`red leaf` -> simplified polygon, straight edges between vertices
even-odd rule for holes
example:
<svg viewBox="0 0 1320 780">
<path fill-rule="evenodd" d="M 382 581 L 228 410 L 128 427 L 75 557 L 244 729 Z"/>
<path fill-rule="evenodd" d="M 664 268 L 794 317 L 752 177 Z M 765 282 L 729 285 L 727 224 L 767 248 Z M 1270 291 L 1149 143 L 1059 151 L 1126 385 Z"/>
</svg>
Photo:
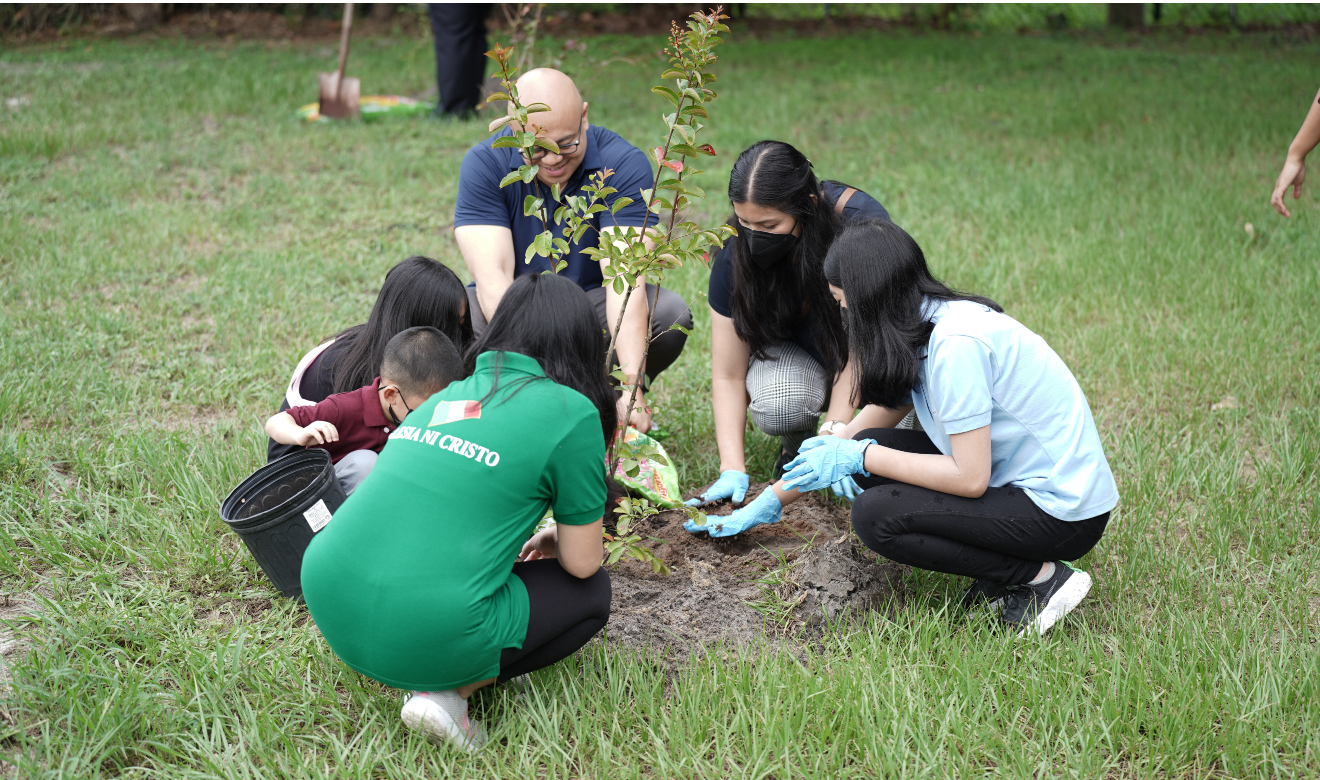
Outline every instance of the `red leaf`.
<svg viewBox="0 0 1320 780">
<path fill-rule="evenodd" d="M 704 144 L 699 148 L 706 152 L 711 156 L 715 156 L 716 154 L 715 150 L 712 145 L 708 144 Z"/>
<path fill-rule="evenodd" d="M 652 151 L 653 157 L 656 159 L 658 163 L 662 160 L 664 153 L 664 149 L 660 146 L 656 146 Z"/>
<path fill-rule="evenodd" d="M 672 170 L 677 173 L 681 173 L 684 168 L 684 164 L 680 161 L 666 160 L 660 163 L 660 164 L 671 169 Z"/>
</svg>

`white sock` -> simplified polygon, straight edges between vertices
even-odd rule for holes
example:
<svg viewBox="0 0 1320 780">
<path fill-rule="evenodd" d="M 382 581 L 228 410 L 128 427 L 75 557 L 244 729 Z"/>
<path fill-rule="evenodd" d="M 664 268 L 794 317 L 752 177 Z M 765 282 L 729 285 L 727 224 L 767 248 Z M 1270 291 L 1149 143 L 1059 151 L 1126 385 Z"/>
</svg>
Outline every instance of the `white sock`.
<svg viewBox="0 0 1320 780">
<path fill-rule="evenodd" d="M 414 692 L 415 694 L 429 699 L 440 705 L 456 723 L 462 724 L 468 709 L 468 701 L 459 695 L 456 690 L 452 690 L 426 692 L 422 691 Z"/>
<path fill-rule="evenodd" d="M 1046 566 L 1045 572 L 1035 579 L 1028 582 L 1027 585 L 1039 585 L 1046 582 L 1055 574 L 1056 566 L 1054 562 L 1048 562 L 1044 565 Z"/>
</svg>

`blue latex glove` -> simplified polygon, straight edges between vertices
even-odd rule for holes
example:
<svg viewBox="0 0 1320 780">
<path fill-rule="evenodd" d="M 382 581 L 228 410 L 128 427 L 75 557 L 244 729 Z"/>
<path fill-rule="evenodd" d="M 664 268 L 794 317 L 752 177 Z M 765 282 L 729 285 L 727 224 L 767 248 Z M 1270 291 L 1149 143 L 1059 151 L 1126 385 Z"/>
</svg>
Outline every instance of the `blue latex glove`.
<svg viewBox="0 0 1320 780">
<path fill-rule="evenodd" d="M 877 443 L 874 439 L 855 440 L 832 436 L 817 436 L 805 440 L 799 450 L 799 454 L 786 466 L 783 489 L 797 489 L 804 492 L 828 487 L 844 478 L 859 472 L 865 473 L 863 463 L 864 454 L 868 446 Z"/>
<path fill-rule="evenodd" d="M 734 470 L 728 470 L 721 473 L 718 479 L 700 497 L 691 499 L 685 502 L 687 506 L 695 507 L 730 497 L 735 504 L 742 504 L 749 486 L 749 478 L 746 473 Z"/>
<path fill-rule="evenodd" d="M 711 537 L 727 537 L 740 533 L 758 525 L 778 522 L 781 518 L 782 507 L 773 490 L 767 487 L 750 503 L 727 516 L 707 516 L 705 526 L 697 526 L 694 521 L 689 521 L 684 524 L 685 530 L 694 533 L 701 531 L 707 531 Z"/>
<path fill-rule="evenodd" d="M 835 495 L 851 502 L 862 492 L 862 488 L 857 484 L 852 476 L 848 476 L 832 484 L 832 489 Z"/>
</svg>

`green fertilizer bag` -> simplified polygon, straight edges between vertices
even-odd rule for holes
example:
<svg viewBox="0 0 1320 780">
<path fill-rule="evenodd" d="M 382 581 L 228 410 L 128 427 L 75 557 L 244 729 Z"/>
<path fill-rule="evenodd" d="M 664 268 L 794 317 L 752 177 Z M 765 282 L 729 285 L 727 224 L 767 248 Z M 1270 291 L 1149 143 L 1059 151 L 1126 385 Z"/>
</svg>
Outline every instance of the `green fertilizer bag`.
<svg viewBox="0 0 1320 780">
<path fill-rule="evenodd" d="M 619 448 L 621 458 L 620 463 L 613 476 L 617 483 L 644 496 L 658 506 L 673 508 L 681 505 L 681 491 L 678 485 L 677 472 L 662 446 L 652 438 L 629 427 Z M 639 448 L 658 455 L 664 462 L 659 462 L 651 455 L 641 455 Z M 630 476 L 628 472 L 636 468 L 636 476 Z"/>
</svg>

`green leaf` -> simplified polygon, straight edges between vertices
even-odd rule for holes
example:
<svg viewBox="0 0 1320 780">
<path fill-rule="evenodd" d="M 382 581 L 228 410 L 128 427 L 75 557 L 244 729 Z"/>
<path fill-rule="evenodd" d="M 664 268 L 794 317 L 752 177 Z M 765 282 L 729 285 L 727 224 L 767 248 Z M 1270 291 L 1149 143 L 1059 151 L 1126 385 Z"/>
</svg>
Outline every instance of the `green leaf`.
<svg viewBox="0 0 1320 780">
<path fill-rule="evenodd" d="M 670 152 L 672 153 L 690 157 L 697 157 L 705 153 L 697 148 L 687 144 L 673 144 L 670 148 Z"/>
<path fill-rule="evenodd" d="M 521 179 L 521 170 L 509 173 L 502 179 L 499 186 L 502 188 L 507 186 Z"/>
<path fill-rule="evenodd" d="M 533 244 L 537 255 L 549 257 L 551 253 L 553 235 L 549 231 L 544 231 L 536 236 Z"/>
<path fill-rule="evenodd" d="M 671 68 L 666 70 L 661 74 L 660 78 L 667 80 L 670 79 L 683 79 L 687 77 L 687 72 L 675 68 Z"/>
<path fill-rule="evenodd" d="M 494 102 L 502 100 L 507 102 L 513 100 L 507 93 L 501 92 L 497 92 L 492 94 L 487 98 L 486 102 Z"/>
<path fill-rule="evenodd" d="M 555 265 L 554 272 L 556 273 L 560 273 L 567 267 L 568 263 L 563 260 L 558 260 Z"/>
<path fill-rule="evenodd" d="M 693 105 L 683 109 L 681 113 L 685 116 L 691 116 L 710 117 L 706 109 L 699 105 Z"/>
<path fill-rule="evenodd" d="M 543 103 L 535 103 L 525 106 L 527 114 L 551 111 L 551 108 L 547 105 Z"/>
<path fill-rule="evenodd" d="M 691 336 L 691 330 L 677 323 L 674 323 L 670 328 L 680 332 L 689 337 Z"/>
<path fill-rule="evenodd" d="M 619 210 L 633 203 L 633 199 L 624 196 L 616 199 L 610 209 L 611 214 L 617 214 Z"/>
<path fill-rule="evenodd" d="M 507 115 L 496 120 L 494 120 L 493 125 L 490 129 L 492 133 L 507 124 L 515 118 Z"/>
<path fill-rule="evenodd" d="M 680 99 L 677 93 L 673 90 L 664 86 L 654 86 L 651 91 L 656 94 L 660 95 L 677 107 L 680 103 Z"/>
<path fill-rule="evenodd" d="M 522 165 L 518 172 L 521 179 L 524 183 L 530 183 L 539 171 L 539 166 L 527 165 Z"/>
<path fill-rule="evenodd" d="M 557 202 L 561 201 L 562 186 L 557 183 L 551 186 L 552 198 Z"/>
<path fill-rule="evenodd" d="M 525 252 L 525 256 L 524 260 L 525 264 L 529 264 L 536 253 L 536 248 L 535 243 L 531 243 L 533 244 L 529 244 Z"/>
<path fill-rule="evenodd" d="M 506 136 L 495 139 L 492 143 L 492 148 L 521 148 L 516 137 L 512 136 Z"/>
<path fill-rule="evenodd" d="M 559 147 L 557 143 L 550 139 L 541 137 L 536 137 L 533 144 L 555 154 L 559 154 Z"/>
<path fill-rule="evenodd" d="M 543 200 L 532 195 L 527 195 L 524 200 L 524 204 L 523 208 L 524 216 L 531 216 L 539 212 L 543 203 Z"/>
<path fill-rule="evenodd" d="M 689 196 L 697 198 L 704 198 L 705 196 L 704 190 L 690 183 L 685 182 L 686 192 Z"/>
<path fill-rule="evenodd" d="M 613 551 L 608 558 L 605 565 L 612 565 L 618 562 L 627 548 L 623 546 L 621 546 Z"/>
<path fill-rule="evenodd" d="M 612 283 L 612 288 L 616 294 L 623 294 L 626 288 L 625 283 L 622 278 L 616 276 Z"/>
</svg>

